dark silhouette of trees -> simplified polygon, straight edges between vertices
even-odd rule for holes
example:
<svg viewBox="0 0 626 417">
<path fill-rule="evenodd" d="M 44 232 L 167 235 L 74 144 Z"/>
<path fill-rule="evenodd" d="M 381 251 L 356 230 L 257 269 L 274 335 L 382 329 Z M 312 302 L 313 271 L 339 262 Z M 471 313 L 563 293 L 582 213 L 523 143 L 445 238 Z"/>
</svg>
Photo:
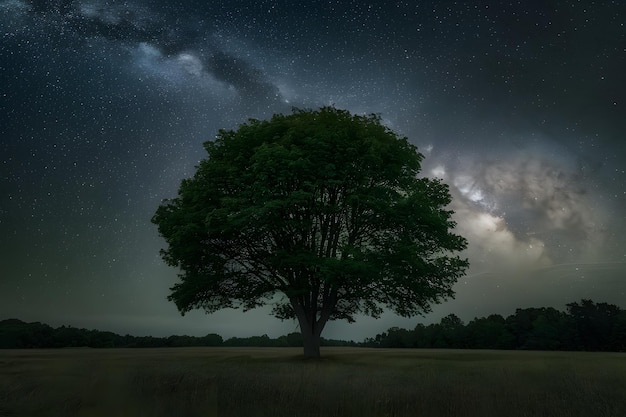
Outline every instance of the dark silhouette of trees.
<svg viewBox="0 0 626 417">
<path fill-rule="evenodd" d="M 567 308 L 574 324 L 576 338 L 576 342 L 581 350 L 589 350 L 593 351 L 602 350 L 608 346 L 616 347 L 623 343 L 622 335 L 623 325 L 623 310 L 616 306 L 605 303 L 600 303 L 594 304 L 591 300 L 583 299 L 580 304 L 576 302 L 567 304 Z"/>
<path fill-rule="evenodd" d="M 357 313 L 378 317 L 385 307 L 402 316 L 410 316 L 429 311 L 430 305 L 454 296 L 452 286 L 465 271 L 469 262 L 452 254 L 466 248 L 466 240 L 450 231 L 456 226 L 447 207 L 451 200 L 447 185 L 437 180 L 419 177 L 423 157 L 413 145 L 381 124 L 379 115 L 359 116 L 329 106 L 316 111 L 296 110 L 290 115 L 275 115 L 268 121 L 251 120 L 235 131 L 221 130 L 215 140 L 204 144 L 208 157 L 200 162 L 193 177 L 182 181 L 177 198 L 163 202 L 152 218 L 168 245 L 161 255 L 168 264 L 180 269 L 180 282 L 174 285 L 169 300 L 174 301 L 182 314 L 198 307 L 210 313 L 225 308 L 240 308 L 247 310 L 266 304 L 274 305 L 273 315 L 281 319 L 297 319 L 302 334 L 305 356 L 319 357 L 322 331 L 329 320 L 342 319 L 352 322 Z"/>
<path fill-rule="evenodd" d="M 380 342 L 380 347 L 385 348 L 408 348 L 413 347 L 414 343 L 413 335 L 410 330 L 403 329 L 396 327 L 392 327 L 385 333 L 379 338 Z"/>
<path fill-rule="evenodd" d="M 562 350 L 571 345 L 571 341 L 573 336 L 573 327 L 569 321 L 570 319 L 565 313 L 552 308 L 528 308 L 526 309 L 517 309 L 515 315 L 510 316 L 507 320 L 508 327 L 515 338 L 514 346 L 522 349 L 537 350 Z"/>
<path fill-rule="evenodd" d="M 279 339 L 281 340 L 281 344 L 284 344 L 284 346 L 293 347 L 299 347 L 303 346 L 303 341 L 301 333 L 293 332 L 285 336 L 281 336 Z"/>
<path fill-rule="evenodd" d="M 243 347 L 247 346 L 262 347 L 302 347 L 303 345 L 301 333 L 293 333 L 273 339 L 266 335 L 241 338 L 234 337 L 224 341 L 221 336 L 213 333 L 200 337 L 182 335 L 174 335 L 162 338 L 149 336 L 142 336 L 118 335 L 113 332 L 83 329 L 72 327 L 62 326 L 55 329 L 47 325 L 39 323 L 26 323 L 16 319 L 0 320 L 0 348 L 20 349 L 25 348 L 66 348 L 71 347 L 78 348 L 82 347 L 101 348 L 138 348 L 224 346 Z M 321 338 L 321 346 L 357 346 L 356 342 Z"/>
<path fill-rule="evenodd" d="M 84 330 L 72 327 L 60 326 L 54 333 L 55 347 L 80 347 L 87 346 L 91 344 L 91 340 L 90 335 L 86 332 Z"/>
<path fill-rule="evenodd" d="M 535 308 L 517 309 L 515 313 L 505 318 L 497 314 L 471 320 L 466 326 L 457 315 L 451 314 L 443 318 L 437 323 L 426 326 L 420 322 L 412 330 L 393 327 L 358 344 L 352 341 L 320 339 L 321 346 L 358 346 L 392 348 L 443 348 L 556 350 L 626 351 L 626 311 L 614 305 L 584 300 L 568 304 L 566 312 L 551 308 Z M 200 337 L 175 335 L 164 338 L 145 336 L 138 337 L 127 335 L 121 336 L 114 333 L 63 326 L 56 328 L 38 322 L 27 323 L 14 319 L 0 321 L 0 348 L 47 348 L 80 347 L 108 348 L 131 347 L 137 348 L 210 346 L 303 347 L 302 333 L 293 333 L 273 339 L 266 335 L 247 337 L 234 337 L 224 341 L 220 335 L 210 334 Z"/>
<path fill-rule="evenodd" d="M 26 323 L 16 319 L 8 319 L 0 322 L 0 348 L 37 348 L 54 347 L 48 345 L 54 330 L 50 326 L 38 322 Z"/>
<path fill-rule="evenodd" d="M 441 319 L 439 326 L 439 330 L 434 342 L 434 346 L 443 348 L 452 347 L 465 347 L 466 339 L 464 323 L 459 317 L 454 314 L 451 314 Z"/>
<path fill-rule="evenodd" d="M 437 337 L 439 330 L 438 326 L 432 324 L 428 326 L 418 323 L 413 330 L 414 337 L 412 347 L 419 348 L 427 348 L 435 346 L 437 343 L 433 342 Z"/>
<path fill-rule="evenodd" d="M 513 336 L 507 327 L 505 319 L 500 315 L 494 314 L 484 318 L 476 318 L 468 323 L 465 330 L 466 338 L 466 346 L 470 348 L 491 349 L 510 349 L 514 347 Z"/>
<path fill-rule="evenodd" d="M 611 350 L 616 351 L 626 351 L 626 310 L 621 310 L 615 321 L 610 342 Z"/>
<path fill-rule="evenodd" d="M 201 337 L 185 336 L 187 335 L 180 336 L 178 335 L 168 336 L 166 346 L 171 347 L 180 347 L 203 346 L 220 346 L 223 344 L 223 340 L 221 336 L 216 334 L 208 334 L 208 335 Z"/>
<path fill-rule="evenodd" d="M 472 319 L 466 326 L 456 315 L 445 316 L 439 323 L 426 326 L 419 324 L 411 331 L 395 327 L 372 338 L 366 339 L 362 345 L 376 347 L 460 348 L 483 349 L 563 350 L 616 351 L 626 351 L 626 311 L 617 306 L 604 303 L 595 303 L 590 300 L 567 304 L 567 313 L 553 308 L 535 308 L 517 309 L 515 313 L 505 318 L 498 315 Z"/>
</svg>

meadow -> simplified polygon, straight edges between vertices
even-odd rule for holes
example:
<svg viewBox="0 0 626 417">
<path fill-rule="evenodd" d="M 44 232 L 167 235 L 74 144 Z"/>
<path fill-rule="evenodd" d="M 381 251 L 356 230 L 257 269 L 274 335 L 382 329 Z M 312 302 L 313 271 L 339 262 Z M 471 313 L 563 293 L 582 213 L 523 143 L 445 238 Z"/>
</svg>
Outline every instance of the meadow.
<svg viewBox="0 0 626 417">
<path fill-rule="evenodd" d="M 626 353 L 548 352 L 515 351 L 322 348 L 322 360 L 304 360 L 299 348 L 206 348 L 12 350 L 0 350 L 0 416 L 169 417 L 288 416 L 293 417 L 330 416 L 423 416 L 427 417 L 450 416 L 617 417 L 626 415 Z"/>
</svg>

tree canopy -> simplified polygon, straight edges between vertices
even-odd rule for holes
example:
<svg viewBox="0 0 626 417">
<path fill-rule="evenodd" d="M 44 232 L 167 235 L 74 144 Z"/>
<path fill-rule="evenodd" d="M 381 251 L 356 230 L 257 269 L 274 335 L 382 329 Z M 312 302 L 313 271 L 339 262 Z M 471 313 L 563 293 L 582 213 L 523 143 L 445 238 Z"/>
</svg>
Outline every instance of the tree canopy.
<svg viewBox="0 0 626 417">
<path fill-rule="evenodd" d="M 382 124 L 379 115 L 360 116 L 330 106 L 317 110 L 295 110 L 290 115 L 276 114 L 268 121 L 250 120 L 235 130 L 220 130 L 215 140 L 203 144 L 209 156 L 200 162 L 194 176 L 182 181 L 176 198 L 163 201 L 152 219 L 167 243 L 162 255 L 165 261 L 181 271 L 169 297 L 182 313 L 198 308 L 210 313 L 223 308 L 242 308 L 246 310 L 267 304 L 273 305 L 273 314 L 282 319 L 297 318 L 303 335 L 305 356 L 319 356 L 319 337 L 327 321 L 337 319 L 354 320 L 356 313 L 378 317 L 386 307 L 404 317 L 429 312 L 430 305 L 454 296 L 452 286 L 465 271 L 469 263 L 454 253 L 466 248 L 466 239 L 451 232 L 455 224 L 447 207 L 451 200 L 447 185 L 438 180 L 419 176 L 423 156 L 417 148 Z"/>
</svg>

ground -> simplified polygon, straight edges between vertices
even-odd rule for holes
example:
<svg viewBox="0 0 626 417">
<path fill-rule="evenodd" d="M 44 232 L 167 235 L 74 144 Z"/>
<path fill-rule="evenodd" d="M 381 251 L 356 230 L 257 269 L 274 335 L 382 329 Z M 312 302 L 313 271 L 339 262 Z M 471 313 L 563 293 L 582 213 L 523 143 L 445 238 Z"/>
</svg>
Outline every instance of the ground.
<svg viewBox="0 0 626 417">
<path fill-rule="evenodd" d="M 306 360 L 301 357 L 301 348 L 176 348 L 151 349 L 0 350 L 0 416 L 151 416 L 204 416 L 428 416 L 582 416 L 626 416 L 626 353 L 487 351 L 481 350 L 423 350 L 344 348 L 322 348 L 322 360 Z"/>
</svg>

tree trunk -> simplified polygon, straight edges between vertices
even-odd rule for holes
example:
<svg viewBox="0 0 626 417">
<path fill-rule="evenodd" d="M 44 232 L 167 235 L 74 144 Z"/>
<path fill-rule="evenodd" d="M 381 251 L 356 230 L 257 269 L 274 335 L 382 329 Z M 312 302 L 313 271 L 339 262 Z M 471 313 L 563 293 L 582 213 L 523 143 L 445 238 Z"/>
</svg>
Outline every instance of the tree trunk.
<svg viewBox="0 0 626 417">
<path fill-rule="evenodd" d="M 321 339 L 319 334 L 313 334 L 309 332 L 302 331 L 303 341 L 304 356 L 308 358 L 320 358 L 320 339 Z"/>
<path fill-rule="evenodd" d="M 320 349 L 321 329 L 316 329 L 316 323 L 310 323 L 305 314 L 296 314 L 298 319 L 303 340 L 304 356 L 308 358 L 320 358 Z"/>
<path fill-rule="evenodd" d="M 320 349 L 321 333 L 329 319 L 336 303 L 336 289 L 332 289 L 323 295 L 324 302 L 318 319 L 316 306 L 313 311 L 309 311 L 295 298 L 291 298 L 291 303 L 296 316 L 298 319 L 303 339 L 304 356 L 308 358 L 320 358 Z"/>
</svg>

